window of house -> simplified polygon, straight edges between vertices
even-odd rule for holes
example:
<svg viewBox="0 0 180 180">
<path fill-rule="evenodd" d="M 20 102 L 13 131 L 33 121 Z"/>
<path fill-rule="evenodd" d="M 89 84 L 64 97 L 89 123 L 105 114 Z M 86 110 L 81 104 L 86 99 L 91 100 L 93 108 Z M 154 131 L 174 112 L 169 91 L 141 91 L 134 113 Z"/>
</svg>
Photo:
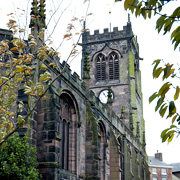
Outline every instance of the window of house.
<svg viewBox="0 0 180 180">
<path fill-rule="evenodd" d="M 161 169 L 161 174 L 167 174 L 166 169 Z"/>
<path fill-rule="evenodd" d="M 114 52 L 110 54 L 109 59 L 109 80 L 118 80 L 119 78 L 119 59 L 117 53 Z"/>
<path fill-rule="evenodd" d="M 162 180 L 167 180 L 167 178 L 162 178 Z"/>
<path fill-rule="evenodd" d="M 70 171 L 70 172 L 75 173 L 76 171 L 76 164 L 77 140 L 77 120 L 76 113 L 73 101 L 67 94 L 64 94 L 60 96 L 60 107 L 61 105 L 60 114 L 60 128 L 59 128 L 61 140 L 60 143 L 60 161 L 61 167 L 62 169 Z"/>
<path fill-rule="evenodd" d="M 157 174 L 156 168 L 152 168 L 152 174 Z"/>
<path fill-rule="evenodd" d="M 105 56 L 101 53 L 97 56 L 96 61 L 96 75 L 97 81 L 104 81 L 106 78 L 106 65 Z"/>
<path fill-rule="evenodd" d="M 157 180 L 157 178 L 155 177 L 153 177 L 153 180 Z"/>
</svg>

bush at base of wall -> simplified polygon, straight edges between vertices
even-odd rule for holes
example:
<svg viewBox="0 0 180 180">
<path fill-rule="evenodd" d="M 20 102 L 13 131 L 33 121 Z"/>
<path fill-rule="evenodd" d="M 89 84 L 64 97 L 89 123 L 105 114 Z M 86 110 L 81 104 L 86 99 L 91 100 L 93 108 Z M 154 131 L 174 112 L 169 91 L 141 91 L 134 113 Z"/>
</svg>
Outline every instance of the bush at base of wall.
<svg viewBox="0 0 180 180">
<path fill-rule="evenodd" d="M 8 137 L 7 143 L 5 147 L 0 147 L 0 179 L 3 180 L 39 180 L 38 176 L 39 176 L 38 170 L 36 168 L 37 164 L 36 157 L 36 148 L 32 148 L 29 146 L 28 139 L 27 137 L 19 137 L 18 133 L 17 133 L 9 138 Z"/>
</svg>

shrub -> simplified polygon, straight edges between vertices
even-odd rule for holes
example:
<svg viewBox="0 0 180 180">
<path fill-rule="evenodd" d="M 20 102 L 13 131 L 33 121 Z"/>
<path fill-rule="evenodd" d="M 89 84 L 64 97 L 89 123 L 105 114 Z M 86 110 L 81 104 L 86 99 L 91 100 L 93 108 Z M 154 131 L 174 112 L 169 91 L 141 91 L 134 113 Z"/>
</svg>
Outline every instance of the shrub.
<svg viewBox="0 0 180 180">
<path fill-rule="evenodd" d="M 7 139 L 7 145 L 4 147 L 0 147 L 0 179 L 3 180 L 39 180 L 38 175 L 38 171 L 36 168 L 37 164 L 36 155 L 36 148 L 32 147 L 32 149 L 29 145 L 27 136 L 23 137 L 19 137 L 18 133 L 16 133 L 16 134 Z"/>
</svg>

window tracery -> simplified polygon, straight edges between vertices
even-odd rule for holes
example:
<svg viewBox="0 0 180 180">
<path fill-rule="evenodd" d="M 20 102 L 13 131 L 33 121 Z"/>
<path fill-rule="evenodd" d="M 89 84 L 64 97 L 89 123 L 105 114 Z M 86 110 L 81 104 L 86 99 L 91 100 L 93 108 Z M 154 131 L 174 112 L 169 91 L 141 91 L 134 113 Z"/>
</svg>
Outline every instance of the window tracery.
<svg viewBox="0 0 180 180">
<path fill-rule="evenodd" d="M 61 140 L 60 145 L 60 160 L 61 168 L 65 170 L 67 170 L 73 173 L 77 172 L 76 171 L 76 165 L 77 159 L 76 161 L 77 143 L 77 117 L 76 112 L 73 101 L 67 94 L 64 94 L 60 96 L 60 107 L 61 105 L 60 114 L 60 136 Z"/>
<path fill-rule="evenodd" d="M 101 53 L 97 56 L 96 61 L 96 75 L 97 81 L 102 81 L 106 79 L 106 65 L 105 56 Z"/>
<path fill-rule="evenodd" d="M 117 53 L 113 52 L 112 52 L 109 57 L 109 80 L 118 80 L 119 78 L 119 58 Z"/>
<path fill-rule="evenodd" d="M 105 180 L 105 129 L 101 121 L 99 124 L 99 131 L 98 146 L 98 151 L 100 160 L 99 161 L 99 170 L 100 180 Z"/>
</svg>

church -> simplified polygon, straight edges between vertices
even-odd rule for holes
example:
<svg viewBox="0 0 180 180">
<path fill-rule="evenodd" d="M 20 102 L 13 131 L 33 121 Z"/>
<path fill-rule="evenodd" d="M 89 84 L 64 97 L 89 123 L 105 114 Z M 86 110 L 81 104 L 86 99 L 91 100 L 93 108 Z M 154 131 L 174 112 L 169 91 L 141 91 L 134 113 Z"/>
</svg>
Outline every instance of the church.
<svg viewBox="0 0 180 180">
<path fill-rule="evenodd" d="M 78 45 L 82 45 L 81 78 L 75 71 L 72 75 L 70 66 L 65 62 L 59 63 L 57 68 L 50 68 L 51 77 L 59 76 L 47 93 L 46 98 L 40 102 L 31 119 L 30 136 L 32 141 L 32 145 L 37 147 L 38 168 L 43 180 L 149 180 L 150 176 L 146 151 L 145 130 L 145 122 L 143 116 L 143 108 L 141 86 L 141 72 L 139 68 L 140 61 L 143 59 L 139 57 L 139 47 L 136 36 L 135 37 L 129 17 L 126 24 L 121 31 L 115 26 L 111 32 L 106 28 L 102 34 L 97 30 L 92 34 L 85 29 L 82 35 L 82 42 Z M 28 101 L 28 97 L 19 91 L 18 98 L 24 102 Z M 0 34 L 1 40 L 5 34 L 10 39 L 9 31 L 1 30 Z M 52 63 L 52 59 L 48 59 L 44 62 L 47 66 Z M 22 133 L 26 131 L 26 126 L 19 131 Z M 60 75 L 60 70 L 63 71 Z"/>
</svg>

